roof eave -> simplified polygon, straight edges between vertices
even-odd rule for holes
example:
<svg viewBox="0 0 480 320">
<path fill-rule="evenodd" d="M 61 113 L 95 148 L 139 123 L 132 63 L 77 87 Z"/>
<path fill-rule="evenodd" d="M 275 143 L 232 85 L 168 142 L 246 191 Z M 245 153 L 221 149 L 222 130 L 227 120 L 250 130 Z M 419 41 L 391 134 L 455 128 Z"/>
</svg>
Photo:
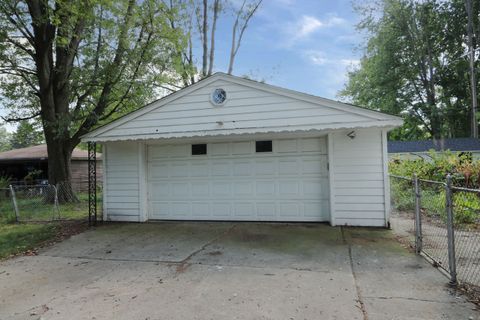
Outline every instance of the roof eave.
<svg viewBox="0 0 480 320">
<path fill-rule="evenodd" d="M 147 140 L 158 139 L 167 140 L 188 138 L 213 137 L 223 137 L 243 135 L 268 134 L 285 133 L 309 133 L 313 132 L 324 133 L 343 130 L 377 128 L 389 131 L 403 124 L 403 120 L 389 120 L 387 121 L 375 121 L 360 123 L 354 123 L 336 124 L 328 126 L 300 126 L 284 127 L 262 128 L 245 128 L 222 130 L 210 130 L 186 132 L 159 133 L 147 133 L 135 135 L 115 136 L 87 137 L 82 138 L 82 142 L 109 142 L 135 140 Z"/>
</svg>

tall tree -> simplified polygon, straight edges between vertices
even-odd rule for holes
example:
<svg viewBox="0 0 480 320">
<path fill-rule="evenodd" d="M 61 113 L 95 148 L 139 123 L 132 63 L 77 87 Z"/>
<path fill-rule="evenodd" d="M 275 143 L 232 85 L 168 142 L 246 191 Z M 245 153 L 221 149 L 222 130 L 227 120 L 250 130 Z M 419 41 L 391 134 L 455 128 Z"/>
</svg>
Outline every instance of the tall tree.
<svg viewBox="0 0 480 320">
<path fill-rule="evenodd" d="M 0 125 L 0 152 L 6 151 L 11 149 L 10 137 L 11 135 L 10 134 L 3 125 Z"/>
<path fill-rule="evenodd" d="M 181 14 L 178 15 L 184 19 L 170 22 L 173 26 L 181 25 L 186 31 L 187 39 L 186 46 L 182 47 L 180 51 L 176 53 L 177 61 L 184 71 L 180 73 L 182 86 L 186 86 L 195 83 L 197 79 L 207 77 L 213 73 L 216 57 L 215 51 L 217 40 L 217 24 L 220 19 L 231 19 L 233 16 L 232 24 L 230 52 L 227 58 L 228 62 L 227 73 L 232 74 L 236 57 L 249 23 L 254 16 L 261 4 L 263 0 L 243 0 L 240 2 L 229 0 L 169 0 L 169 7 Z M 196 60 L 197 56 L 201 62 L 197 69 Z M 172 91 L 177 90 L 176 85 L 173 85 Z M 194 39 L 198 36 L 198 42 Z"/>
<path fill-rule="evenodd" d="M 71 178 L 70 167 L 71 152 L 80 141 L 80 137 L 96 126 L 144 104 L 154 96 L 157 89 L 174 73 L 173 53 L 181 48 L 183 31 L 172 27 L 168 22 L 176 14 L 161 2 L 153 0 L 75 0 L 1 0 L 0 5 L 0 92 L 3 102 L 11 111 L 6 121 L 16 121 L 37 118 L 41 121 L 48 151 L 49 183 L 66 183 L 69 187 Z"/>
<path fill-rule="evenodd" d="M 44 141 L 43 131 L 34 124 L 27 120 L 23 120 L 18 123 L 16 131 L 12 134 L 10 140 L 11 148 L 14 149 L 23 148 L 40 144 L 45 142 Z"/>
<path fill-rule="evenodd" d="M 339 94 L 344 98 L 362 106 L 404 116 L 406 120 L 404 128 L 395 131 L 390 135 L 397 139 L 410 139 L 430 137 L 438 138 L 442 137 L 469 136 L 471 117 L 468 84 L 468 64 L 466 56 L 466 33 L 467 17 L 463 0 L 444 1 L 438 0 L 417 1 L 411 0 L 382 0 L 379 6 L 373 6 L 373 10 L 361 9 L 366 18 L 358 25 L 359 29 L 367 34 L 364 54 L 359 68 L 349 73 L 349 79 L 345 89 Z M 478 22 L 478 4 L 475 8 Z"/>
</svg>

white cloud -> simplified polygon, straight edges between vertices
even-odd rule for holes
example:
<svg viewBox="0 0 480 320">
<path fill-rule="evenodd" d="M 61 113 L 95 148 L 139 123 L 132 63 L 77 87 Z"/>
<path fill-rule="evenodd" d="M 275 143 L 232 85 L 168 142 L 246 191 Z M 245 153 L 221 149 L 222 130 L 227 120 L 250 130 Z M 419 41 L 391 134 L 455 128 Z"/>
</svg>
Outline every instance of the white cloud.
<svg viewBox="0 0 480 320">
<path fill-rule="evenodd" d="M 306 37 L 317 30 L 324 26 L 324 23 L 312 16 L 310 16 L 304 15 L 306 16 L 302 16 L 301 20 L 297 23 L 296 34 L 298 38 Z"/>
<path fill-rule="evenodd" d="M 344 67 L 351 67 L 355 68 L 359 66 L 361 60 L 357 59 L 337 58 L 328 58 L 326 54 L 322 51 L 314 50 L 305 50 L 302 54 L 309 62 L 315 65 L 321 66 L 330 64 L 331 65 L 338 65 Z"/>
<path fill-rule="evenodd" d="M 359 66 L 360 60 L 353 58 L 341 58 L 330 55 L 320 50 L 307 50 L 302 52 L 302 56 L 312 65 L 316 66 L 318 77 L 315 81 L 329 97 L 334 98 L 340 87 L 341 89 L 348 79 L 347 75 L 349 71 L 353 70 Z"/>
<path fill-rule="evenodd" d="M 302 15 L 300 18 L 293 22 L 287 24 L 287 28 L 286 33 L 290 39 L 289 44 L 291 45 L 295 42 L 299 40 L 307 39 L 321 29 L 325 29 L 342 25 L 346 25 L 347 21 L 335 15 L 330 15 L 323 19 L 321 19 L 311 15 Z"/>
<path fill-rule="evenodd" d="M 309 61 L 315 65 L 325 65 L 328 61 L 328 59 L 326 58 L 324 53 L 320 51 L 316 51 L 310 50 L 304 53 L 304 55 Z"/>
</svg>

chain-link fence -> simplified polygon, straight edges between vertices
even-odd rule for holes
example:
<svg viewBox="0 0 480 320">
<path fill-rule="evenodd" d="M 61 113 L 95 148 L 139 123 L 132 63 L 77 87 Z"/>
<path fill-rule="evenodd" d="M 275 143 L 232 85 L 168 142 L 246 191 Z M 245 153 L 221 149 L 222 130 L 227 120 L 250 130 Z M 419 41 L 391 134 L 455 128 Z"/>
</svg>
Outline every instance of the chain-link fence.
<svg viewBox="0 0 480 320">
<path fill-rule="evenodd" d="M 474 290 L 477 297 L 480 297 L 480 204 L 480 190 L 476 189 L 471 189 L 456 187 L 452 187 L 452 207 L 454 222 L 455 256 L 457 276 L 461 284 L 473 284 L 477 287 L 466 287 L 467 290 Z"/>
<path fill-rule="evenodd" d="M 15 220 L 15 216 L 14 209 L 11 198 L 11 193 L 10 188 L 0 188 L 0 223 L 5 222 L 7 223 L 16 221 Z"/>
<path fill-rule="evenodd" d="M 69 185 L 60 184 L 56 185 L 12 185 L 7 189 L 1 189 L 0 200 L 0 214 L 9 221 L 26 222 L 37 222 L 59 220 L 87 220 L 89 215 L 88 208 L 88 192 L 73 192 Z M 101 215 L 101 205 L 102 195 L 101 188 L 97 187 L 97 205 L 98 215 Z"/>
<path fill-rule="evenodd" d="M 452 284 L 459 284 L 471 291 L 479 293 L 480 281 L 480 190 L 463 188 L 452 186 L 450 176 L 444 182 L 404 177 L 390 176 L 391 190 L 392 212 L 391 222 L 395 231 L 405 238 L 417 252 L 421 253 L 430 259 L 434 265 L 444 270 L 450 278 Z"/>
</svg>

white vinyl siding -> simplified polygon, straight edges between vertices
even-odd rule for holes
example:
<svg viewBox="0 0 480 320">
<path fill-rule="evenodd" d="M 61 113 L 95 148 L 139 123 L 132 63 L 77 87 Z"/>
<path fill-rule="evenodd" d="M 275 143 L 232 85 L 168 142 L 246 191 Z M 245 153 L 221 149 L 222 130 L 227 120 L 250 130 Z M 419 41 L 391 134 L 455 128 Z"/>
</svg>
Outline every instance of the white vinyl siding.
<svg viewBox="0 0 480 320">
<path fill-rule="evenodd" d="M 382 131 L 378 129 L 367 129 L 355 130 L 356 136 L 353 140 L 347 136 L 348 131 L 335 132 L 330 135 L 333 147 L 330 168 L 333 172 L 333 197 L 334 219 L 333 224 L 337 225 L 380 226 L 387 226 L 386 218 L 383 153 L 382 144 Z"/>
<path fill-rule="evenodd" d="M 322 128 L 327 127 L 336 127 L 340 124 L 355 124 L 373 120 L 368 117 L 325 106 L 320 106 L 313 103 L 252 88 L 222 80 L 218 80 L 174 101 L 135 118 L 108 131 L 105 135 L 112 137 L 143 135 L 155 135 L 159 137 L 182 137 L 220 133 L 225 134 L 259 129 L 267 133 L 269 128 L 273 130 L 287 126 L 291 128 L 302 128 L 306 126 Z M 216 88 L 224 88 L 227 93 L 227 102 L 222 106 L 213 106 L 210 102 L 210 94 Z M 218 122 L 224 123 L 220 126 Z"/>
<path fill-rule="evenodd" d="M 137 142 L 113 142 L 104 144 L 108 155 L 106 161 L 106 170 L 104 175 L 106 192 L 105 201 L 105 207 L 107 220 L 116 221 L 140 221 L 139 213 L 140 209 L 139 204 L 140 203 L 139 190 L 140 185 L 139 180 L 139 147 Z"/>
</svg>

